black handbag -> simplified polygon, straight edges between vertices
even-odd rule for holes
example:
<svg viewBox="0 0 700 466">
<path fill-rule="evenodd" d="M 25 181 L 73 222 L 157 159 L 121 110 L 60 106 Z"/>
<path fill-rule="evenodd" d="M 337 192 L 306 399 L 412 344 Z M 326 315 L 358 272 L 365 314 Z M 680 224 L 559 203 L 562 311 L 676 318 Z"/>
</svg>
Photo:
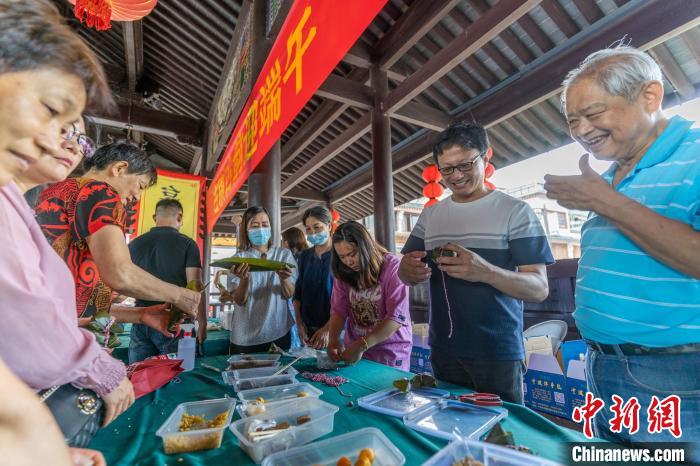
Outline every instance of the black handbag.
<svg viewBox="0 0 700 466">
<path fill-rule="evenodd" d="M 38 393 L 40 398 L 50 410 L 63 434 L 66 442 L 70 447 L 85 448 L 90 442 L 102 425 L 104 414 L 103 401 L 93 390 L 77 388 L 70 384 L 64 385 L 56 386 Z"/>
</svg>

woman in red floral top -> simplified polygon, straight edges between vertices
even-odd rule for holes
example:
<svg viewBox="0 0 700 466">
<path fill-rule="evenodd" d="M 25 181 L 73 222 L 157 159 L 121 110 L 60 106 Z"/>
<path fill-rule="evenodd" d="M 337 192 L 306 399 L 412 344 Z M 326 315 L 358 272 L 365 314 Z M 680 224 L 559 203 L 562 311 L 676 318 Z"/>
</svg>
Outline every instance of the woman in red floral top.
<svg viewBox="0 0 700 466">
<path fill-rule="evenodd" d="M 129 143 L 115 143 L 98 148 L 93 157 L 84 161 L 86 172 L 83 177 L 69 179 L 49 186 L 41 193 L 36 209 L 36 218 L 49 242 L 68 265 L 74 277 L 76 288 L 77 311 L 80 318 L 91 318 L 109 313 L 119 321 L 131 321 L 125 317 L 131 309 L 121 306 L 111 306 L 112 290 L 139 299 L 170 302 L 195 317 L 200 297 L 198 293 L 163 282 L 132 263 L 125 240 L 126 204 L 137 202 L 142 191 L 156 181 L 156 169 L 144 151 Z M 168 314 L 157 308 L 142 314 L 140 322 L 166 331 Z"/>
</svg>

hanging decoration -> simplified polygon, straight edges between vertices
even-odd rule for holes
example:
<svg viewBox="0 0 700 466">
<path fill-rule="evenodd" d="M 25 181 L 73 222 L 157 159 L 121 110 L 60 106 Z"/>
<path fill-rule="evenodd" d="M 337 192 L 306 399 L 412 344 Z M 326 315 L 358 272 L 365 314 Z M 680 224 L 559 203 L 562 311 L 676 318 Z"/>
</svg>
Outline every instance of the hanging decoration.
<svg viewBox="0 0 700 466">
<path fill-rule="evenodd" d="M 338 228 L 340 220 L 340 213 L 333 209 L 331 212 L 332 221 L 331 232 L 332 234 Z"/>
<path fill-rule="evenodd" d="M 141 19 L 150 13 L 156 5 L 157 0 L 69 0 L 69 2 L 75 5 L 74 10 L 74 16 L 89 27 L 94 27 L 97 31 L 111 29 L 111 21 L 132 21 Z"/>
<path fill-rule="evenodd" d="M 438 198 L 444 194 L 444 188 L 438 183 L 442 180 L 442 176 L 436 164 L 432 164 L 425 167 L 422 173 L 423 180 L 427 183 L 422 192 L 423 194 L 428 200 L 424 205 L 424 207 L 429 207 L 439 202 Z"/>
<path fill-rule="evenodd" d="M 495 172 L 495 168 L 493 164 L 489 163 L 493 155 L 493 148 L 489 147 L 486 154 L 486 164 L 484 178 L 484 185 L 487 189 L 492 190 L 497 190 L 496 186 L 490 181 L 487 179 L 492 177 Z"/>
</svg>

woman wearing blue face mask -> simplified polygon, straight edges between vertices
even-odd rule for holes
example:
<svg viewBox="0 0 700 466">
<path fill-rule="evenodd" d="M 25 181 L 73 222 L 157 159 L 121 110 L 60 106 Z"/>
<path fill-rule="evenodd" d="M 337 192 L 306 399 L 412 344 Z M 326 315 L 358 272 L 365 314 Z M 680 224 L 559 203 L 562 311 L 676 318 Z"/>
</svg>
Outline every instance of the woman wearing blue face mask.
<svg viewBox="0 0 700 466">
<path fill-rule="evenodd" d="M 331 272 L 331 226 L 332 220 L 331 213 L 325 207 L 312 207 L 303 214 L 303 221 L 307 235 L 307 240 L 314 246 L 302 252 L 299 258 L 299 276 L 296 283 L 293 303 L 295 310 L 300 339 L 306 344 L 315 348 L 321 349 L 327 347 L 329 336 L 328 322 L 330 315 L 330 300 L 333 287 L 333 280 Z"/>
<path fill-rule="evenodd" d="M 291 342 L 291 330 L 293 320 L 288 310 L 288 301 L 293 295 L 297 275 L 296 262 L 291 252 L 287 249 L 272 246 L 270 218 L 267 211 L 261 207 L 254 206 L 247 209 L 243 216 L 239 238 L 239 251 L 235 257 L 259 258 L 289 263 L 295 266 L 274 272 L 250 272 L 249 264 L 241 264 L 232 268 L 229 283 L 235 307 L 231 327 L 231 344 L 230 349 L 232 354 L 262 352 L 267 351 L 272 342 L 284 350 L 289 349 Z"/>
</svg>

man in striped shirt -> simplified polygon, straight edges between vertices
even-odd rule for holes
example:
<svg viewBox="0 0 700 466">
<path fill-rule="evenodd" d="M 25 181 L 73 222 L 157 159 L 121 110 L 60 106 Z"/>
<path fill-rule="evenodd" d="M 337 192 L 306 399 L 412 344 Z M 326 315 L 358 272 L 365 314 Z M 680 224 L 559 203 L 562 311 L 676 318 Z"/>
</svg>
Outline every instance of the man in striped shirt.
<svg viewBox="0 0 700 466">
<path fill-rule="evenodd" d="M 523 374 L 525 357 L 523 339 L 523 301 L 543 301 L 548 295 L 546 267 L 553 259 L 545 233 L 536 215 L 527 203 L 501 192 L 487 189 L 484 183 L 484 172 L 490 150 L 486 129 L 477 124 L 456 123 L 443 131 L 436 142 L 433 155 L 446 184 L 452 191 L 451 196 L 428 208 L 424 209 L 402 251 L 404 255 L 398 272 L 402 282 L 411 285 L 429 280 L 431 300 L 430 339 L 432 367 L 437 378 L 482 392 L 495 393 L 508 402 L 523 404 Z M 434 257 L 428 256 L 434 249 L 454 255 Z"/>
<path fill-rule="evenodd" d="M 666 118 L 661 107 L 664 92 L 660 67 L 647 55 L 629 46 L 595 52 L 565 78 L 562 99 L 572 137 L 597 159 L 613 161 L 611 168 L 600 177 L 589 167 L 587 154 L 580 159 L 581 176 L 547 176 L 545 187 L 549 195 L 565 207 L 592 211 L 582 230 L 582 251 L 577 279 L 575 317 L 578 328 L 589 346 L 587 372 L 589 389 L 609 407 L 615 394 L 626 400 L 636 397 L 642 409 L 642 427 L 634 436 L 624 429 L 616 434 L 611 429 L 612 411 L 602 409 L 595 418 L 594 431 L 599 437 L 620 443 L 676 440 L 679 433 L 663 428 L 659 434 L 644 424 L 647 407 L 674 394 L 681 397 L 679 420 L 683 441 L 700 439 L 700 279 L 700 130 L 691 128 L 692 122 L 679 117 Z"/>
</svg>

